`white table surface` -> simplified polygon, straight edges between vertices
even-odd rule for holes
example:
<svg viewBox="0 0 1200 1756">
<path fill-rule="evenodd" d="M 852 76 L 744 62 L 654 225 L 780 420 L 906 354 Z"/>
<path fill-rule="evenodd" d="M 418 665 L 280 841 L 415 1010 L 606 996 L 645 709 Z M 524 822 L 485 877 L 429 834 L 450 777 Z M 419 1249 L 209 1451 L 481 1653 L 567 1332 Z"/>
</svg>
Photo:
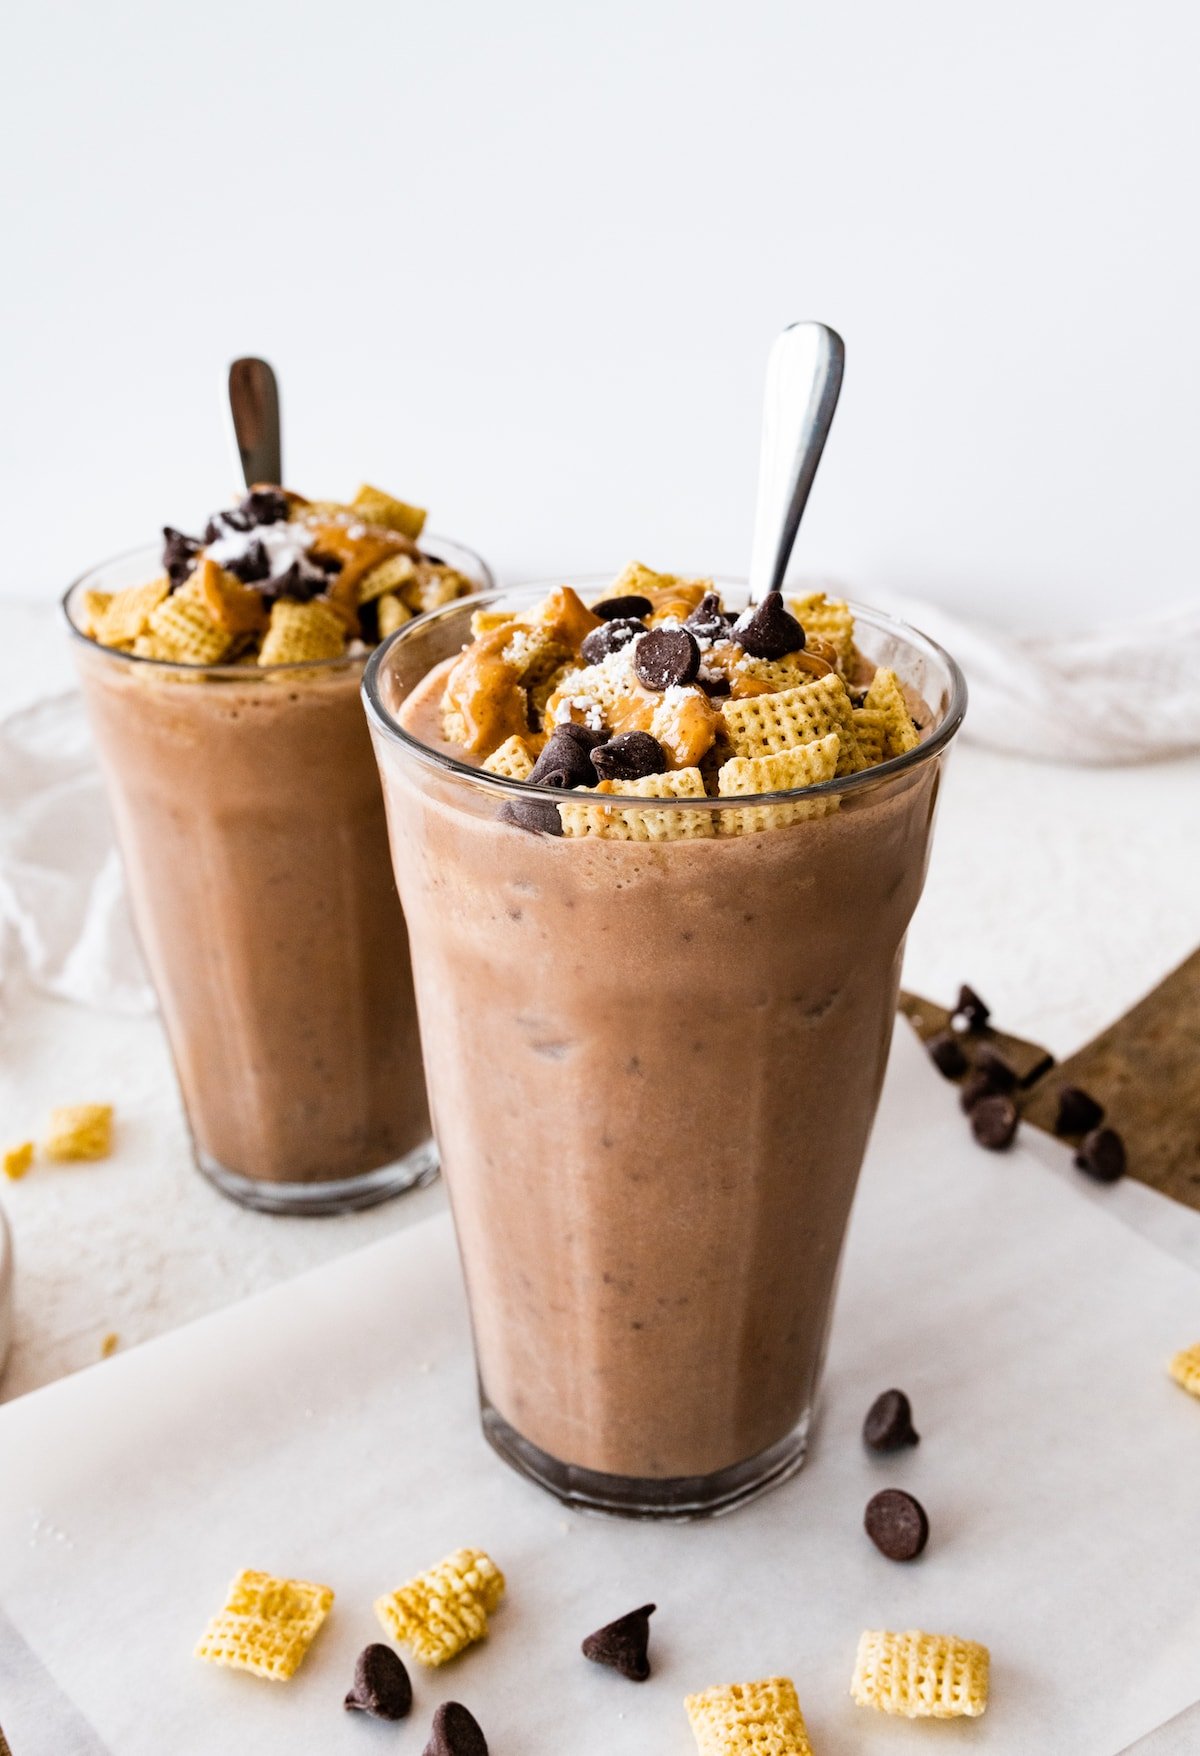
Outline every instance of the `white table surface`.
<svg viewBox="0 0 1200 1756">
<path fill-rule="evenodd" d="M 15 1344 L 0 1395 L 14 1397 L 96 1361 L 110 1332 L 124 1349 L 422 1218 L 443 1204 L 440 1188 L 421 1191 L 366 1213 L 331 1219 L 276 1218 L 245 1212 L 217 1195 L 192 1168 L 165 1043 L 156 1020 L 116 1018 L 40 997 L 11 982 L 0 993 L 0 1135 L 5 1143 L 37 1133 L 51 1104 L 94 1099 L 114 1101 L 118 1117 L 118 1151 L 100 1165 L 39 1169 L 0 1191 L 15 1236 L 17 1273 Z M 1125 1009 L 1200 943 L 1200 758 L 1126 769 L 1091 770 L 1019 761 L 961 745 L 950 763 L 928 885 L 910 934 L 905 983 L 932 997 L 949 1000 L 966 979 L 986 997 L 1001 1025 L 1066 1054 Z M 15 605 L 0 608 L 0 712 L 72 682 L 58 630 L 46 610 Z M 1099 1191 L 1081 1182 L 1081 1197 L 1104 1200 L 1125 1219 L 1200 1267 L 1197 1217 L 1134 1183 Z"/>
</svg>

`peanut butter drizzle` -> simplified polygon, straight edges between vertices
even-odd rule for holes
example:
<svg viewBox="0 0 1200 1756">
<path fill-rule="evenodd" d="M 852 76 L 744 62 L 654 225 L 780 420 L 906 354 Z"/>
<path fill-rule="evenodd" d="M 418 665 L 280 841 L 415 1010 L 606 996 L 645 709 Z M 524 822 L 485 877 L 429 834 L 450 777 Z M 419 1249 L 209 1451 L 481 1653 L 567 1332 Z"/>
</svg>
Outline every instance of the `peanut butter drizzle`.
<svg viewBox="0 0 1200 1756">
<path fill-rule="evenodd" d="M 517 669 L 502 656 L 512 635 L 514 624 L 507 623 L 476 638 L 463 652 L 447 676 L 444 709 L 461 716 L 466 734 L 465 747 L 474 754 L 489 754 L 512 735 L 526 735 L 529 731 L 526 697 L 519 683 Z"/>
<path fill-rule="evenodd" d="M 545 628 L 564 645 L 578 650 L 587 634 L 601 625 L 602 619 L 593 614 L 570 587 L 562 586 L 552 591 L 544 602 L 537 618 L 538 625 Z"/>
<path fill-rule="evenodd" d="M 697 607 L 709 586 L 707 582 L 701 581 L 687 583 L 680 581 L 669 587 L 653 588 L 645 592 L 653 607 L 648 621 L 652 626 L 673 616 L 683 623 L 689 614 Z"/>
</svg>

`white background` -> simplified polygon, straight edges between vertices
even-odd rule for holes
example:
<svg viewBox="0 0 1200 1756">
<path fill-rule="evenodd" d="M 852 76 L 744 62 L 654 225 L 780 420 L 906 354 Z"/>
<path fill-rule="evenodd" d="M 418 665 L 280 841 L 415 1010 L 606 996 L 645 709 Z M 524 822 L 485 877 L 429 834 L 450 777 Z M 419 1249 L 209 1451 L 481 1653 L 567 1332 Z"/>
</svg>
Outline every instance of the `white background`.
<svg viewBox="0 0 1200 1756">
<path fill-rule="evenodd" d="M 743 0 L 735 6 L 648 0 L 296 4 L 226 0 L 191 6 L 43 0 L 13 9 L 6 34 L 3 324 L 5 529 L 0 592 L 47 597 L 78 568 L 171 522 L 193 527 L 231 488 L 218 388 L 232 353 L 265 352 L 284 379 L 287 477 L 310 495 L 348 493 L 363 475 L 434 507 L 434 524 L 482 547 L 507 576 L 614 565 L 635 553 L 658 565 L 744 571 L 749 542 L 762 366 L 774 332 L 792 318 L 819 315 L 844 332 L 850 355 L 842 408 L 797 554 L 800 567 L 844 576 L 863 595 L 890 586 L 1016 624 L 1055 626 L 1195 595 L 1200 286 L 1196 193 L 1200 10 L 1186 0 L 1021 0 L 975 8 L 954 0 Z"/>
</svg>

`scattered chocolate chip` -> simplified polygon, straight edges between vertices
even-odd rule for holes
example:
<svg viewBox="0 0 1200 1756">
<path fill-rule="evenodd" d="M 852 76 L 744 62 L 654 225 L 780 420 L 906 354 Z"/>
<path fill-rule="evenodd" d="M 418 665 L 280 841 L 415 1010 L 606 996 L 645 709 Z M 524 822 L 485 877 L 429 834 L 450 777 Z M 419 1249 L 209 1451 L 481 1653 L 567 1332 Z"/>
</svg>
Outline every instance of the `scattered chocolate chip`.
<svg viewBox="0 0 1200 1756">
<path fill-rule="evenodd" d="M 261 541 L 255 540 L 248 545 L 244 554 L 230 559 L 224 563 L 225 570 L 232 574 L 244 583 L 254 583 L 267 579 L 270 573 L 270 561 L 266 550 Z"/>
<path fill-rule="evenodd" d="M 640 620 L 649 616 L 653 610 L 653 604 L 649 599 L 640 595 L 632 594 L 606 599 L 590 606 L 592 613 L 605 621 L 633 619 Z"/>
<path fill-rule="evenodd" d="M 972 1070 L 960 1086 L 960 1106 L 969 1115 L 979 1101 L 985 1098 L 1000 1095 L 986 1071 Z"/>
<path fill-rule="evenodd" d="M 473 1715 L 458 1702 L 446 1702 L 435 1711 L 431 1736 L 422 1756 L 488 1756 L 488 1746 L 483 1733 Z"/>
<path fill-rule="evenodd" d="M 1059 1135 L 1081 1135 L 1098 1128 L 1104 1117 L 1104 1109 L 1092 1096 L 1078 1087 L 1070 1086 L 1061 1089 L 1059 1093 L 1055 1132 Z"/>
<path fill-rule="evenodd" d="M 344 1699 L 344 1708 L 362 1711 L 373 1717 L 390 1721 L 398 1721 L 406 1717 L 411 1710 L 413 1695 L 410 1678 L 403 1662 L 393 1649 L 381 1643 L 374 1643 L 366 1647 L 356 1661 L 353 1686 Z"/>
<path fill-rule="evenodd" d="M 274 488 L 257 488 L 251 490 L 240 503 L 238 510 L 247 517 L 253 526 L 268 525 L 287 521 L 289 514 L 289 506 L 287 498 L 283 492 Z"/>
<path fill-rule="evenodd" d="M 684 625 L 698 637 L 715 640 L 728 638 L 732 619 L 722 610 L 720 596 L 715 591 L 704 594 L 698 605 L 687 617 Z"/>
<path fill-rule="evenodd" d="M 604 622 L 599 628 L 591 630 L 581 643 L 581 655 L 587 664 L 599 664 L 612 653 L 624 649 L 637 635 L 645 632 L 645 624 L 636 618 L 621 618 Z"/>
<path fill-rule="evenodd" d="M 968 1063 L 958 1039 L 950 1031 L 943 1031 L 931 1038 L 926 1045 L 929 1055 L 940 1072 L 948 1079 L 956 1079 L 966 1072 Z"/>
<path fill-rule="evenodd" d="M 499 820 L 529 832 L 558 836 L 563 834 L 562 822 L 556 807 L 548 802 L 537 800 L 509 800 L 502 805 L 498 814 Z"/>
<path fill-rule="evenodd" d="M 195 559 L 203 546 L 201 540 L 190 537 L 171 527 L 163 527 L 163 537 L 162 564 L 174 587 L 183 584 L 193 571 Z"/>
<path fill-rule="evenodd" d="M 644 1681 L 651 1675 L 648 1656 L 649 1618 L 657 1607 L 649 1603 L 615 1620 L 586 1637 L 582 1643 L 582 1654 L 593 1662 L 616 1669 L 623 1676 L 634 1681 Z"/>
<path fill-rule="evenodd" d="M 596 784 L 588 749 L 575 737 L 556 728 L 538 757 L 527 779 L 528 784 L 567 789 Z"/>
<path fill-rule="evenodd" d="M 646 688 L 661 693 L 673 687 L 690 684 L 697 676 L 700 665 L 700 650 L 693 635 L 683 628 L 660 628 L 651 631 L 640 640 L 635 650 L 633 663 L 636 676 Z"/>
<path fill-rule="evenodd" d="M 1011 1092 L 1017 1084 L 1016 1071 L 1000 1051 L 990 1044 L 985 1042 L 979 1045 L 975 1054 L 975 1068 L 987 1076 L 995 1092 Z"/>
<path fill-rule="evenodd" d="M 1009 1147 L 1015 1135 L 1018 1122 L 1018 1112 L 1012 1098 L 1004 1094 L 983 1095 L 970 1110 L 971 1128 L 977 1142 L 988 1149 L 999 1151 Z"/>
<path fill-rule="evenodd" d="M 990 1009 L 968 984 L 960 987 L 958 1001 L 951 1020 L 951 1028 L 960 1034 L 968 1034 L 978 1032 L 985 1027 L 990 1016 Z"/>
<path fill-rule="evenodd" d="M 864 1528 L 880 1552 L 890 1559 L 902 1562 L 912 1560 L 922 1552 L 928 1540 L 929 1526 L 925 1511 L 915 1498 L 900 1489 L 885 1489 L 873 1496 L 865 1509 Z"/>
<path fill-rule="evenodd" d="M 557 724 L 553 729 L 552 736 L 563 736 L 575 739 L 585 751 L 589 752 L 608 740 L 610 734 L 605 730 L 596 730 L 579 722 L 564 721 Z"/>
<path fill-rule="evenodd" d="M 733 624 L 731 638 L 751 656 L 771 660 L 802 650 L 805 645 L 805 634 L 800 622 L 785 609 L 781 592 L 775 590 L 767 593 L 760 602 L 747 610 Z"/>
<path fill-rule="evenodd" d="M 889 1389 L 879 1395 L 872 1404 L 864 1421 L 863 1440 L 870 1449 L 881 1452 L 891 1452 L 919 1443 L 919 1436 L 913 1427 L 911 1406 L 907 1395 L 899 1389 Z"/>
<path fill-rule="evenodd" d="M 661 744 L 651 735 L 641 731 L 629 731 L 616 736 L 592 750 L 590 759 L 600 780 L 621 781 L 634 780 L 651 775 L 662 774 L 669 765 Z"/>
<path fill-rule="evenodd" d="M 1097 1128 L 1087 1134 L 1081 1143 L 1074 1161 L 1077 1166 L 1098 1182 L 1111 1183 L 1119 1179 L 1126 1170 L 1126 1150 L 1122 1136 L 1111 1128 Z"/>
</svg>

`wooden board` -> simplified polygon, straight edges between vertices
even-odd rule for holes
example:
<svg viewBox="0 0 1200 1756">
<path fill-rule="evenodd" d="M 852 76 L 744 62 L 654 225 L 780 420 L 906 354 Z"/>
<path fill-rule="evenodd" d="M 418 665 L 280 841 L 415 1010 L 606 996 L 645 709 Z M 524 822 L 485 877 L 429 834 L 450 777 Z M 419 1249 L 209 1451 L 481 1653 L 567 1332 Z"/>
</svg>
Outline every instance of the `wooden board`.
<svg viewBox="0 0 1200 1756">
<path fill-rule="evenodd" d="M 1059 1092 L 1066 1085 L 1080 1086 L 1105 1107 L 1107 1122 L 1125 1137 L 1129 1175 L 1200 1211 L 1200 948 L 1159 985 L 1107 1029 L 1060 1064 L 1038 1045 L 989 1029 L 981 1035 L 1003 1052 L 1017 1071 L 1022 1087 L 1019 1098 L 1023 1119 L 1052 1134 Z M 924 1042 L 948 1026 L 949 1011 L 914 994 L 901 995 L 901 1008 Z"/>
</svg>

